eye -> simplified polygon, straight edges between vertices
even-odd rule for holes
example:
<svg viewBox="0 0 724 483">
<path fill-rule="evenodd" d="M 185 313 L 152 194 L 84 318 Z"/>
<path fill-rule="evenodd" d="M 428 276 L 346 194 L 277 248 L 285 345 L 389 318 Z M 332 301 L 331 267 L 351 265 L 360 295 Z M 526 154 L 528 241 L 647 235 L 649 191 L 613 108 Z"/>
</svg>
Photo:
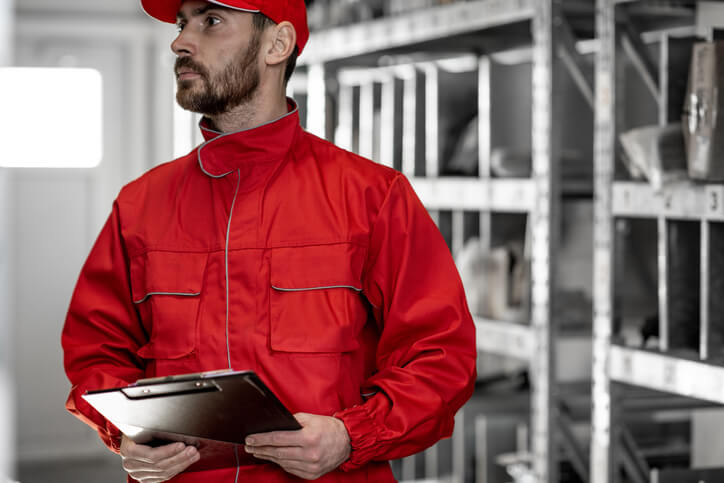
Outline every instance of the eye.
<svg viewBox="0 0 724 483">
<path fill-rule="evenodd" d="M 205 18 L 205 22 L 206 26 L 211 27 L 221 22 L 221 20 L 217 17 L 212 16 L 208 16 Z"/>
<path fill-rule="evenodd" d="M 182 21 L 178 21 L 176 25 L 177 31 L 180 33 L 184 28 L 186 24 L 186 22 Z"/>
</svg>

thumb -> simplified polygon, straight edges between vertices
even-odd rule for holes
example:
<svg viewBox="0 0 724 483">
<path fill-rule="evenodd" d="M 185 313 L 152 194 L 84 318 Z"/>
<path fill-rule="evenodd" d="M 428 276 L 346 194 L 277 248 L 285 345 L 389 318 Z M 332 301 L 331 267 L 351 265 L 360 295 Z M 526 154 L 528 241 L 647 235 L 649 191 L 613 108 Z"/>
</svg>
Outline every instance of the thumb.
<svg viewBox="0 0 724 483">
<path fill-rule="evenodd" d="M 298 422 L 304 427 L 308 425 L 312 420 L 314 416 L 314 415 L 308 413 L 300 412 L 293 415 Z"/>
</svg>

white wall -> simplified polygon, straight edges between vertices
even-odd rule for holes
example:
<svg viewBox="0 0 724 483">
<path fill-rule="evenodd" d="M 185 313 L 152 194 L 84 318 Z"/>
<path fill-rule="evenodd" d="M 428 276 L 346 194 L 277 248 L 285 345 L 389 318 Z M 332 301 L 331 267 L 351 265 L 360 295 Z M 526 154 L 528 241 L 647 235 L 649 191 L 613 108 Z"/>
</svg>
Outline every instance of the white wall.
<svg viewBox="0 0 724 483">
<path fill-rule="evenodd" d="M 11 349 L 10 338 L 10 276 L 9 261 L 10 257 L 8 219 L 9 214 L 8 177 L 7 172 L 0 168 L 0 481 L 10 477 L 13 471 L 14 453 L 14 412 L 12 406 L 14 397 L 11 391 L 13 387 L 10 376 Z M 13 5 L 11 0 L 0 0 L 0 67 L 9 65 L 11 61 L 12 43 L 11 29 L 12 25 Z"/>
<path fill-rule="evenodd" d="M 98 1 L 94 0 L 17 0 L 15 52 L 16 64 L 22 66 L 90 67 L 99 70 L 103 79 L 103 118 L 104 154 L 100 166 L 92 169 L 52 170 L 48 169 L 14 170 L 10 173 L 12 216 L 10 222 L 13 268 L 11 283 L 15 290 L 12 312 L 15 378 L 22 383 L 17 386 L 17 457 L 22 462 L 106 454 L 96 434 L 65 411 L 64 404 L 70 387 L 63 370 L 60 336 L 69 300 L 80 268 L 121 186 L 155 164 L 170 160 L 172 151 L 173 59 L 168 45 L 175 32 L 173 26 L 163 27 L 140 11 L 139 0 Z"/>
</svg>

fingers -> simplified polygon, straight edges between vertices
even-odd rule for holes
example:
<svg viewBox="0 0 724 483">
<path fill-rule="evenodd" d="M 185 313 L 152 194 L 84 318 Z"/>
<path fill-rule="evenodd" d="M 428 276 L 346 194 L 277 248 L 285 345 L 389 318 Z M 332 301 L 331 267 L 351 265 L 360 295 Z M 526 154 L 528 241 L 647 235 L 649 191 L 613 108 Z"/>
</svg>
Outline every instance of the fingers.
<svg viewBox="0 0 724 483">
<path fill-rule="evenodd" d="M 181 472 L 201 458 L 198 451 L 194 446 L 187 446 L 182 443 L 174 443 L 154 448 L 133 442 L 124 436 L 121 445 L 121 455 L 123 459 L 123 468 L 133 479 L 145 483 L 154 483 L 166 481 Z"/>
<path fill-rule="evenodd" d="M 128 439 L 129 442 L 125 448 L 122 442 L 121 453 L 122 456 L 145 462 L 152 463 L 160 461 L 174 456 L 180 453 L 186 448 L 185 444 L 179 442 L 157 447 L 152 447 L 136 443 Z"/>
<path fill-rule="evenodd" d="M 245 446 L 246 451 L 256 457 L 276 462 L 284 460 L 295 461 L 306 461 L 308 458 L 304 449 L 300 447 L 287 447 L 265 446 Z"/>
<path fill-rule="evenodd" d="M 277 431 L 265 433 L 261 433 L 248 436 L 245 441 L 247 445 L 252 446 L 302 446 L 304 443 L 304 437 L 303 430 L 299 430 L 295 431 Z"/>
<path fill-rule="evenodd" d="M 333 417 L 314 415 L 303 413 L 294 414 L 303 428 L 297 431 L 281 431 L 250 435 L 246 440 L 245 450 L 257 458 L 274 462 L 290 473 L 306 479 L 315 479 L 335 469 L 348 458 L 351 450 L 349 436 L 343 422 Z"/>
</svg>

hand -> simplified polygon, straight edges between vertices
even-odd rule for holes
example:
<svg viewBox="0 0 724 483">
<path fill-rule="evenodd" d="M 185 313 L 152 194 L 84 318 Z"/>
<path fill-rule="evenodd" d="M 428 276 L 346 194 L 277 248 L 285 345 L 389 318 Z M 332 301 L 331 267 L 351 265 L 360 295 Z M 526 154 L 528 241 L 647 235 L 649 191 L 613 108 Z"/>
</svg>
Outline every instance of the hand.
<svg viewBox="0 0 724 483">
<path fill-rule="evenodd" d="M 294 415 L 303 428 L 296 431 L 278 431 L 251 435 L 246 438 L 246 451 L 258 458 L 272 461 L 280 466 L 289 473 L 305 479 L 315 479 L 335 469 L 349 458 L 351 450 L 349 435 L 342 421 L 337 418 L 303 413 L 298 413 Z"/>
<path fill-rule="evenodd" d="M 135 443 L 123 434 L 120 449 L 120 453 L 123 460 L 123 467 L 130 477 L 142 483 L 159 483 L 167 481 L 183 471 L 189 466 L 199 460 L 200 456 L 196 448 L 179 442 L 157 447 L 152 447 Z"/>
</svg>

